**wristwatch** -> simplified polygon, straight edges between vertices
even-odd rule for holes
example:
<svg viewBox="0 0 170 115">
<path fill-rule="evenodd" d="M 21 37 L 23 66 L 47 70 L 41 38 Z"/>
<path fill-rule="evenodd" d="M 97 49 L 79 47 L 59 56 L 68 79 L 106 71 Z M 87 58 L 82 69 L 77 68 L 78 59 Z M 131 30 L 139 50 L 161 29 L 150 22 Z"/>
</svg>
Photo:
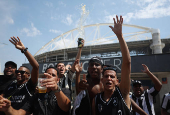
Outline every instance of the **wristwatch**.
<svg viewBox="0 0 170 115">
<path fill-rule="evenodd" d="M 28 50 L 27 46 L 25 49 L 21 50 L 21 53 L 24 53 Z"/>
<path fill-rule="evenodd" d="M 58 84 L 58 88 L 52 92 L 54 92 L 54 93 L 62 91 L 61 90 L 61 89 L 59 85 Z"/>
</svg>

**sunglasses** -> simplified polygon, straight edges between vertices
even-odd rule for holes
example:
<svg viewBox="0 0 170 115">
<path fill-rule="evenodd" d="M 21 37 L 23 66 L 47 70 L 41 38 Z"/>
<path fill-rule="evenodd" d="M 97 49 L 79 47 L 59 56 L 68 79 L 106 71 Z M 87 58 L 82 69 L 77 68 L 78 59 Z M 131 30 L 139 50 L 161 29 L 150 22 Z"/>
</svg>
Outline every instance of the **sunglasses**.
<svg viewBox="0 0 170 115">
<path fill-rule="evenodd" d="M 24 74 L 26 74 L 24 73 L 29 74 L 28 72 L 24 71 L 15 70 L 15 73 L 18 74 L 19 73 Z"/>
</svg>

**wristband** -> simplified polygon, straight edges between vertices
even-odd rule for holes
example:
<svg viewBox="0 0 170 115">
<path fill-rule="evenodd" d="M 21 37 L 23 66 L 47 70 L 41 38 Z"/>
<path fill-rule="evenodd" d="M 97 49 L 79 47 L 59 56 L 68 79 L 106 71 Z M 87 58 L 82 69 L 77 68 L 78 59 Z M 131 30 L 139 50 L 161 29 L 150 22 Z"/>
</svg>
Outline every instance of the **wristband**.
<svg viewBox="0 0 170 115">
<path fill-rule="evenodd" d="M 57 89 L 53 91 L 54 93 L 62 91 L 61 90 L 61 89 L 59 85 Z"/>
<path fill-rule="evenodd" d="M 23 50 L 21 50 L 21 53 L 25 53 L 28 49 L 27 47 Z"/>
</svg>

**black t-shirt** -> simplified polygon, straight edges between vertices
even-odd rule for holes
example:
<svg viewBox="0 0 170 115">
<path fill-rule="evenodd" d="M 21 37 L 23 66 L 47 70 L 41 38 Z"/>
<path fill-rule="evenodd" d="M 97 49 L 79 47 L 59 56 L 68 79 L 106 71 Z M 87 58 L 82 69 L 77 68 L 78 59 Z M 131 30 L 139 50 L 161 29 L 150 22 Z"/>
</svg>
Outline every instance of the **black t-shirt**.
<svg viewBox="0 0 170 115">
<path fill-rule="evenodd" d="M 22 109 L 30 113 L 31 115 L 33 112 L 33 115 L 69 115 L 69 112 L 65 112 L 62 110 L 60 108 L 57 103 L 57 100 L 55 95 L 51 90 L 51 92 L 44 94 L 40 94 L 38 93 L 34 95 L 34 96 L 30 98 L 30 100 L 25 103 L 25 105 L 20 109 Z"/>
<path fill-rule="evenodd" d="M 2 94 L 5 89 L 12 81 L 16 79 L 16 77 L 7 77 L 3 75 L 0 75 L 0 96 Z"/>
<path fill-rule="evenodd" d="M 127 106 L 124 100 L 118 87 L 117 86 L 112 96 L 108 102 L 107 102 L 104 100 L 103 100 L 102 96 L 103 98 L 103 93 L 100 93 L 96 95 L 95 100 L 95 105 L 96 115 L 132 115 L 132 112 L 131 111 Z"/>
<path fill-rule="evenodd" d="M 91 109 L 91 105 L 89 95 L 87 90 L 84 90 L 82 91 L 76 96 L 73 107 L 73 115 L 91 115 L 92 111 Z"/>
<path fill-rule="evenodd" d="M 19 109 L 27 102 L 34 92 L 36 87 L 36 84 L 33 84 L 31 79 L 29 79 L 29 81 L 23 84 L 18 87 L 17 86 L 17 80 L 15 80 L 5 89 L 3 93 L 5 98 L 7 98 L 11 101 L 11 105 L 13 108 L 18 110 Z"/>
</svg>

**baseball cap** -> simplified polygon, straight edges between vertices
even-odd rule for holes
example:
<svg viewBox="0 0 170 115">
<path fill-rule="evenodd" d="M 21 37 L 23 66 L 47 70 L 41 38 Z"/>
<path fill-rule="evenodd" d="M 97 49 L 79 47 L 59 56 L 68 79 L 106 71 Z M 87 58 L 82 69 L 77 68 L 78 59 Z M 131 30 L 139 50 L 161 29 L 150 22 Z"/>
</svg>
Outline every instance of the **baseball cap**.
<svg viewBox="0 0 170 115">
<path fill-rule="evenodd" d="M 5 63 L 5 67 L 10 64 L 14 66 L 16 68 L 17 68 L 17 64 L 16 63 L 12 61 L 9 61 Z"/>
<path fill-rule="evenodd" d="M 134 87 L 137 83 L 138 84 L 142 85 L 142 82 L 137 80 L 135 80 L 133 81 L 133 85 Z"/>
<path fill-rule="evenodd" d="M 99 65 L 103 66 L 103 62 L 101 58 L 97 56 L 93 57 L 89 60 L 89 63 L 95 62 L 101 64 Z"/>
</svg>

